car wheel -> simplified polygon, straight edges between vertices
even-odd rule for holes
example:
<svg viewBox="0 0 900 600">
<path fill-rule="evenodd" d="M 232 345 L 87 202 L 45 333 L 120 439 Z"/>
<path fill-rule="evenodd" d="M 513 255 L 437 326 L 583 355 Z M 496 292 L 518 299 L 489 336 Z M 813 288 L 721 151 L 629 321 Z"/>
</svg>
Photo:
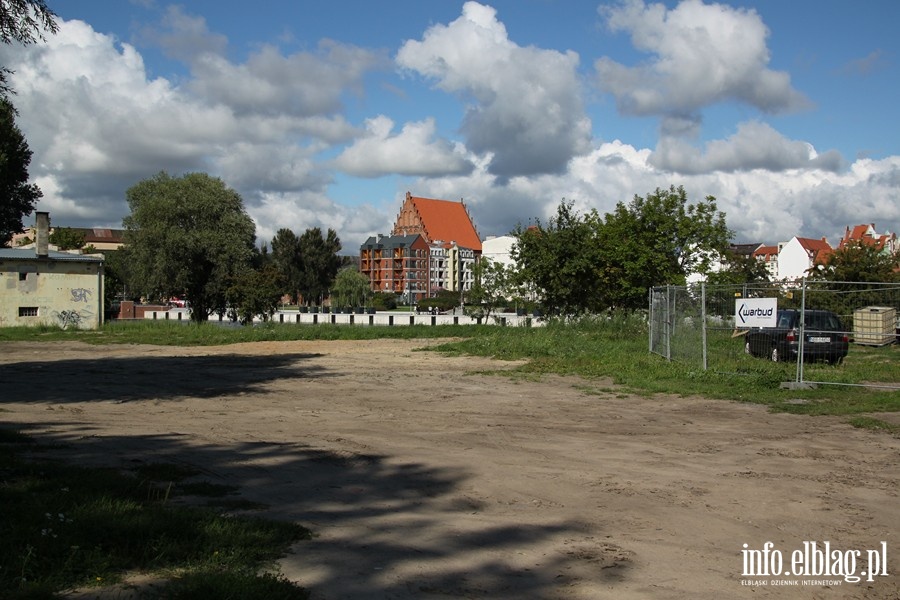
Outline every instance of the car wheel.
<svg viewBox="0 0 900 600">
<path fill-rule="evenodd" d="M 772 361 L 773 362 L 779 362 L 780 358 L 777 347 L 773 347 L 771 351 L 770 357 Z"/>
</svg>

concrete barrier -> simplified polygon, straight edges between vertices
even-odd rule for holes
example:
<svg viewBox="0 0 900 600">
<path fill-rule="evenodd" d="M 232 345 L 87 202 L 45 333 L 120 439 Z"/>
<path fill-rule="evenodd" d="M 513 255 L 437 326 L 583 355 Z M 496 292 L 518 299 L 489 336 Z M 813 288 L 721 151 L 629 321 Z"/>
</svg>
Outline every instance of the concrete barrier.
<svg viewBox="0 0 900 600">
<path fill-rule="evenodd" d="M 543 326 L 545 322 L 541 317 L 521 316 L 509 313 L 493 315 L 488 319 L 477 318 L 466 315 L 448 314 L 437 315 L 389 312 L 378 312 L 372 314 L 324 313 L 302 313 L 295 311 L 277 311 L 269 321 L 281 324 L 313 325 L 324 324 L 362 326 L 397 326 L 418 325 L 433 326 L 448 325 L 461 326 L 481 324 L 518 327 L 536 327 Z M 188 310 L 181 308 L 166 310 L 152 310 L 143 313 L 143 318 L 150 320 L 166 320 L 189 321 Z M 219 322 L 228 321 L 219 315 L 210 315 L 210 321 Z M 263 323 L 262 318 L 256 318 L 253 323 Z"/>
</svg>

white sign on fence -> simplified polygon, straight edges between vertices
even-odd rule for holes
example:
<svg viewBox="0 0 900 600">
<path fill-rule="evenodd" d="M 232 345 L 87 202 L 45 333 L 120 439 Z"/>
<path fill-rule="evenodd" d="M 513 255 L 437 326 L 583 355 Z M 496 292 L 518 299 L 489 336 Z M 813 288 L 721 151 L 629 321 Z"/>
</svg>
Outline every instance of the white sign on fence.
<svg viewBox="0 0 900 600">
<path fill-rule="evenodd" d="M 735 323 L 738 328 L 763 327 L 775 327 L 777 324 L 777 298 L 749 298 L 747 299 L 736 299 L 735 304 Z"/>
</svg>

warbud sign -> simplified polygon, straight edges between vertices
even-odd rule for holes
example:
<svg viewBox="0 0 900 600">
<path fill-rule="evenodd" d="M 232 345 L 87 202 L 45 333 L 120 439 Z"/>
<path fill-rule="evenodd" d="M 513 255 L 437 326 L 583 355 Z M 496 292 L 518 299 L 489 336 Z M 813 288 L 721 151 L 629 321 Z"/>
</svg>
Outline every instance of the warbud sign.
<svg viewBox="0 0 900 600">
<path fill-rule="evenodd" d="M 774 542 L 768 541 L 759 548 L 753 548 L 745 542 L 741 551 L 742 560 L 741 585 L 750 586 L 837 586 L 845 583 L 874 582 L 876 578 L 889 576 L 887 565 L 887 542 L 881 541 L 877 547 L 868 549 L 843 549 L 832 546 L 831 542 L 803 541 L 801 545 L 791 551 L 776 548 Z"/>
<path fill-rule="evenodd" d="M 765 327 L 775 327 L 777 324 L 777 298 L 747 298 L 745 299 L 737 299 L 735 303 L 735 323 L 738 328 Z"/>
</svg>

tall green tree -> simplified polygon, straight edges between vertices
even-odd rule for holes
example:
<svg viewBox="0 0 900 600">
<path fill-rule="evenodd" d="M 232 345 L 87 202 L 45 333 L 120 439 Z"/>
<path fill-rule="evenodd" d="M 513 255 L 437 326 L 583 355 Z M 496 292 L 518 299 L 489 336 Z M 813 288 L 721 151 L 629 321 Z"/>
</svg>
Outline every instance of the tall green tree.
<svg viewBox="0 0 900 600">
<path fill-rule="evenodd" d="M 570 315 L 619 308 L 633 309 L 646 307 L 648 289 L 653 286 L 684 283 L 690 272 L 708 273 L 712 262 L 728 248 L 730 236 L 723 213 L 717 211 L 715 199 L 710 196 L 695 204 L 689 203 L 684 189 L 672 186 L 667 190 L 658 189 L 644 198 L 637 196 L 629 203 L 618 203 L 614 211 L 601 219 L 595 209 L 584 215 L 577 214 L 573 203 L 563 200 L 553 218 L 545 225 L 540 222 L 526 229 L 518 227 L 512 253 L 524 284 L 530 284 L 544 299 L 544 308 L 551 313 Z"/>
<path fill-rule="evenodd" d="M 200 173 L 187 174 L 181 177 L 173 177 L 163 172 L 152 178 L 141 181 L 125 193 L 131 212 L 123 221 L 131 287 L 147 297 L 161 299 L 183 294 L 190 307 L 192 322 L 206 321 L 212 312 L 225 313 L 228 286 L 250 263 L 254 253 L 255 225 L 246 212 L 240 195 L 219 179 Z"/>
<path fill-rule="evenodd" d="M 59 30 L 55 15 L 47 6 L 45 0 L 0 0 L 0 42 L 7 44 L 15 42 L 27 45 L 44 39 L 43 32 L 55 33 Z M 8 82 L 8 77 L 13 72 L 5 67 L 0 67 L 0 96 L 5 97 L 12 92 Z"/>
<path fill-rule="evenodd" d="M 335 231 L 329 228 L 324 236 L 320 228 L 316 227 L 307 229 L 299 238 L 300 255 L 302 264 L 299 289 L 306 304 L 319 303 L 327 293 L 341 266 L 341 259 L 337 254 L 341 249 L 341 243 Z"/>
<path fill-rule="evenodd" d="M 299 239 L 291 229 L 281 228 L 276 233 L 271 243 L 272 251 L 272 260 L 280 275 L 282 281 L 294 302 L 299 302 L 303 266 L 300 243 Z"/>
<path fill-rule="evenodd" d="M 618 203 L 614 211 L 606 215 L 597 239 L 600 254 L 598 261 L 604 271 L 601 280 L 606 306 L 632 309 L 646 307 L 649 287 L 671 284 L 683 286 L 689 273 L 709 273 L 713 261 L 717 261 L 728 250 L 731 233 L 727 227 L 724 213 L 718 211 L 715 198 L 710 196 L 694 204 L 690 203 L 684 188 L 673 186 L 666 190 L 658 188 L 645 198 L 637 196 L 628 204 Z"/>
<path fill-rule="evenodd" d="M 585 215 L 579 214 L 571 201 L 563 200 L 558 207 L 556 215 L 545 224 L 538 220 L 535 225 L 525 228 L 520 225 L 514 233 L 516 240 L 511 250 L 511 255 L 517 266 L 518 277 L 521 284 L 531 284 L 543 298 L 543 303 L 547 311 L 554 314 L 570 315 L 602 309 L 598 285 L 600 274 L 600 265 L 598 261 L 598 231 L 600 224 L 597 212 L 592 211 Z"/>
<path fill-rule="evenodd" d="M 37 201 L 43 194 L 36 184 L 28 183 L 29 177 L 28 169 L 33 155 L 23 135 L 15 123 L 15 111 L 11 103 L 6 98 L 0 98 L 0 245 L 5 245 L 14 234 L 23 230 L 22 218 L 33 211 Z"/>
</svg>

